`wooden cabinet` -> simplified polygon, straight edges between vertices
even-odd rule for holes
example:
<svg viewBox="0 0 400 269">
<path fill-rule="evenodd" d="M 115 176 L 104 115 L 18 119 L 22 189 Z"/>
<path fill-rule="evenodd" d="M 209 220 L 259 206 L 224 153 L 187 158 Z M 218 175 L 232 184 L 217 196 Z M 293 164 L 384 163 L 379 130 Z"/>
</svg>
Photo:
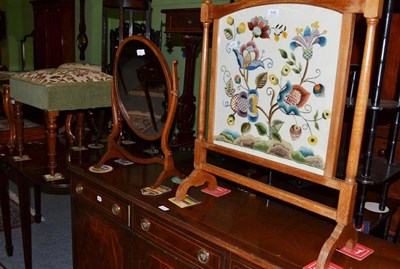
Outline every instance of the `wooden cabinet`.
<svg viewBox="0 0 400 269">
<path fill-rule="evenodd" d="M 100 268 L 113 269 L 130 268 L 149 269 L 178 269 L 195 268 L 222 269 L 301 268 L 315 260 L 324 241 L 332 231 L 334 227 L 332 223 L 303 211 L 273 200 L 237 189 L 233 186 L 222 185 L 231 189 L 231 193 L 221 197 L 213 197 L 201 191 L 202 187 L 191 189 L 191 195 L 202 203 L 192 207 L 180 208 L 168 200 L 174 195 L 177 186 L 171 181 L 167 180 L 163 184 L 172 188 L 172 192 L 156 197 L 148 197 L 141 194 L 141 188 L 150 185 L 162 169 L 162 165 L 137 165 L 125 166 L 109 163 L 114 169 L 110 173 L 96 174 L 88 171 L 89 164 L 69 165 L 71 177 L 73 249 L 74 269 Z M 363 261 L 358 261 L 338 252 L 334 254 L 333 262 L 344 268 L 383 269 L 398 267 L 400 246 L 360 233 L 358 242 L 375 250 L 373 254 Z"/>
<path fill-rule="evenodd" d="M 174 268 L 206 268 L 213 269 L 224 268 L 224 251 L 221 250 L 207 242 L 195 238 L 189 235 L 189 232 L 185 232 L 163 220 L 159 219 L 155 216 L 138 208 L 134 211 L 134 224 L 133 226 L 136 233 L 145 237 L 152 241 L 159 246 L 171 254 L 168 256 L 176 256 L 175 260 L 179 260 L 184 264 L 192 263 L 190 267 L 185 266 L 183 267 L 171 267 Z"/>
<path fill-rule="evenodd" d="M 113 269 L 111 268 L 125 269 L 132 268 L 131 261 L 133 242 L 133 237 L 126 222 L 120 216 L 123 214 L 118 201 L 112 201 L 102 193 L 86 184 L 73 182 L 72 202 L 73 214 L 74 217 L 72 226 L 77 228 L 72 233 L 74 245 L 73 251 L 74 263 L 74 268 L 89 269 L 98 268 L 102 268 Z"/>
<path fill-rule="evenodd" d="M 179 257 L 176 253 L 165 251 L 160 245 L 150 241 L 140 236 L 136 235 L 134 240 L 135 250 L 132 257 L 133 261 L 133 268 L 142 269 L 153 268 L 172 269 L 179 268 L 184 269 L 199 268 L 193 264 Z"/>
<path fill-rule="evenodd" d="M 57 67 L 63 63 L 75 61 L 75 0 L 59 0 L 47 1 L 37 0 L 31 2 L 33 6 L 34 18 L 34 68 L 37 69 L 52 68 Z"/>
</svg>

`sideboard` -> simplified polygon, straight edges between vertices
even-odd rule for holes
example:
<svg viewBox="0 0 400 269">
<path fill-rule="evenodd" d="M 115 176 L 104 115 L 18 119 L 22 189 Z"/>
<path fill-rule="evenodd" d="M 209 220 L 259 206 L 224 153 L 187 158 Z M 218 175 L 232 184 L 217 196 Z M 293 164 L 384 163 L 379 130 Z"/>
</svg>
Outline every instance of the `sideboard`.
<svg viewBox="0 0 400 269">
<path fill-rule="evenodd" d="M 258 194 L 249 192 L 220 180 L 219 184 L 232 189 L 230 193 L 220 197 L 214 197 L 202 192 L 200 187 L 190 189 L 190 195 L 202 203 L 194 206 L 181 208 L 167 200 L 175 195 L 177 185 L 169 180 L 164 182 L 172 191 L 157 197 L 142 196 L 141 188 L 152 184 L 163 167 L 159 165 L 139 165 L 123 166 L 110 161 L 114 169 L 110 173 L 96 174 L 88 171 L 89 164 L 71 164 L 68 168 L 71 174 L 73 251 L 74 268 L 119 268 L 248 268 L 302 268 L 316 259 L 324 242 L 334 228 L 334 224 L 328 220 Z M 335 253 L 332 261 L 344 268 L 386 268 L 397 268 L 400 263 L 400 246 L 365 234 L 359 233 L 359 243 L 374 249 L 374 253 L 362 261 L 358 261 L 338 252 Z"/>
</svg>

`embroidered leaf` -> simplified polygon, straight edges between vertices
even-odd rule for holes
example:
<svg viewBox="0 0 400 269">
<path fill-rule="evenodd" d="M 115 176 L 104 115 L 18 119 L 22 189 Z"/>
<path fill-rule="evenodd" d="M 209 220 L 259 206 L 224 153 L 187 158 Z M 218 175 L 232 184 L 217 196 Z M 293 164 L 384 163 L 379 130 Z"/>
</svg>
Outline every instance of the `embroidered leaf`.
<svg viewBox="0 0 400 269">
<path fill-rule="evenodd" d="M 256 122 L 258 123 L 255 123 L 255 126 L 259 135 L 263 136 L 267 134 L 267 126 L 264 124 L 260 122 Z"/>
<path fill-rule="evenodd" d="M 313 117 L 314 119 L 314 125 L 317 130 L 319 130 L 319 125 L 317 121 L 318 117 L 318 110 L 317 110 Z"/>
<path fill-rule="evenodd" d="M 233 33 L 231 29 L 227 28 L 225 30 L 224 28 L 224 33 L 227 39 L 229 40 L 233 39 Z"/>
<path fill-rule="evenodd" d="M 287 52 L 285 50 L 281 49 L 279 49 L 280 55 L 281 53 L 282 58 L 287 59 L 288 57 Z"/>
<path fill-rule="evenodd" d="M 266 84 L 268 80 L 268 72 L 263 72 L 265 73 L 260 73 L 256 78 L 256 88 L 263 88 Z"/>
<path fill-rule="evenodd" d="M 299 70 L 301 73 L 302 70 L 302 66 L 300 61 L 299 63 Z"/>
<path fill-rule="evenodd" d="M 291 53 L 291 57 L 295 62 L 296 60 L 296 58 L 294 53 L 292 51 Z"/>
<path fill-rule="evenodd" d="M 291 66 L 295 65 L 294 64 L 294 62 L 292 61 L 286 61 L 287 64 Z"/>
<path fill-rule="evenodd" d="M 250 132 L 251 128 L 251 124 L 247 122 L 245 124 L 244 122 L 241 126 L 241 130 L 242 134 L 244 134 Z"/>
<path fill-rule="evenodd" d="M 279 132 L 279 131 L 284 123 L 283 121 L 279 120 L 274 120 L 272 121 L 273 133 L 278 132 Z"/>
<path fill-rule="evenodd" d="M 317 120 L 318 116 L 318 110 L 317 110 L 313 117 L 315 121 Z"/>
<path fill-rule="evenodd" d="M 280 142 L 282 142 L 282 141 L 281 137 L 279 133 L 274 133 L 273 132 L 272 137 Z"/>
<path fill-rule="evenodd" d="M 301 73 L 299 72 L 301 71 L 295 68 L 291 69 L 297 74 Z"/>
<path fill-rule="evenodd" d="M 227 83 L 225 88 L 225 92 L 228 97 L 233 97 L 233 96 L 235 92 L 235 90 L 233 86 L 233 82 L 232 78 L 230 78 Z"/>
</svg>

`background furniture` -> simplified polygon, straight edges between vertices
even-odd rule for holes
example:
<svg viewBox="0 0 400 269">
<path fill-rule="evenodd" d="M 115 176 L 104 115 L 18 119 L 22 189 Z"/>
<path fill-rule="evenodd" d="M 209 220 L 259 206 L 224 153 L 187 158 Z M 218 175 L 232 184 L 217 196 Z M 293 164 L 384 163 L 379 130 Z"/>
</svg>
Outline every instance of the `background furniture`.
<svg viewBox="0 0 400 269">
<path fill-rule="evenodd" d="M 2 65 L 1 56 L 1 50 L 2 42 L 6 37 L 6 19 L 5 12 L 1 10 L 0 11 L 0 71 L 4 71 L 8 69 L 6 67 Z"/>
<path fill-rule="evenodd" d="M 158 197 L 147 197 L 142 195 L 140 189 L 149 185 L 163 168 L 159 164 L 146 165 L 136 164 L 129 166 L 116 165 L 112 162 L 107 162 L 115 168 L 112 172 L 104 174 L 95 174 L 88 171 L 90 163 L 69 165 L 71 176 L 73 251 L 74 268 L 106 268 L 110 269 L 131 268 L 260 268 L 302 268 L 316 259 L 324 238 L 328 237 L 334 226 L 332 222 L 263 195 L 257 195 L 237 189 L 237 185 L 221 181 L 221 186 L 231 189 L 231 193 L 218 198 L 206 194 L 201 191 L 205 186 L 190 189 L 190 195 L 202 203 L 198 205 L 182 209 L 169 201 L 178 187 L 171 181 L 163 181 L 164 185 L 172 188 L 171 192 Z M 374 249 L 374 253 L 363 261 L 358 261 L 336 251 L 331 261 L 344 268 L 382 269 L 397 268 L 399 263 L 399 246 L 371 236 L 359 233 L 359 243 Z M 192 168 L 192 159 L 182 155 L 176 156 L 176 162 L 182 173 L 188 173 Z M 239 163 L 227 161 L 226 165 L 234 169 L 243 166 Z M 168 207 L 166 211 L 161 211 L 160 206 Z"/>
<path fill-rule="evenodd" d="M 145 36 L 150 39 L 151 19 L 151 1 L 147 0 L 103 0 L 102 23 L 102 71 L 111 74 L 113 69 L 114 55 L 118 46 L 118 44 L 122 42 L 125 37 L 130 36 L 134 34 L 139 34 L 134 32 L 134 13 L 138 11 L 145 12 L 146 30 Z M 111 8 L 117 8 L 119 11 L 119 15 L 118 38 L 117 42 L 111 42 L 111 38 L 109 38 L 108 19 L 108 14 L 107 10 Z M 125 19 L 126 11 L 129 15 L 128 32 L 125 31 Z M 108 55 L 108 49 L 107 49 L 110 44 L 110 50 Z M 107 61 L 109 56 L 109 62 Z"/>
<path fill-rule="evenodd" d="M 389 76 L 385 73 L 386 59 L 388 55 L 388 50 L 392 17 L 394 6 L 394 1 L 390 0 L 386 0 L 384 14 L 382 21 L 379 41 L 381 45 L 377 47 L 377 51 L 381 53 L 376 58 L 376 63 L 372 90 L 370 100 L 366 129 L 364 133 L 364 151 L 360 163 L 361 170 L 357 180 L 359 184 L 358 201 L 355 216 L 355 224 L 357 228 L 361 228 L 363 220 L 364 208 L 367 201 L 367 188 L 380 189 L 380 197 L 377 203 L 377 212 L 386 213 L 390 210 L 386 207 L 389 187 L 400 175 L 400 165 L 395 160 L 400 114 L 398 101 L 386 99 L 381 100 L 381 96 L 384 89 L 383 86 L 384 78 Z M 390 131 L 387 135 L 387 146 L 384 152 L 378 152 L 378 157 L 374 152 L 374 148 L 379 120 L 382 116 L 389 118 L 393 118 Z M 390 209 L 393 214 L 396 208 Z M 385 231 L 385 238 L 388 231 Z"/>
<path fill-rule="evenodd" d="M 31 1 L 34 13 L 34 67 L 35 69 L 54 68 L 64 63 L 75 62 L 75 0 L 57 0 L 55 1 Z"/>
<path fill-rule="evenodd" d="M 191 8 L 187 9 L 167 9 L 161 11 L 166 14 L 165 32 L 169 37 L 173 34 L 178 34 L 182 35 L 182 39 L 185 47 L 186 58 L 185 63 L 184 80 L 182 94 L 179 99 L 176 121 L 176 125 L 177 131 L 174 133 L 171 144 L 174 147 L 189 148 L 193 149 L 194 137 L 194 129 L 193 131 L 196 113 L 196 107 L 195 103 L 196 99 L 194 95 L 194 81 L 196 70 L 196 57 L 198 53 L 198 49 L 201 44 L 202 36 L 202 28 L 200 20 L 200 8 Z M 174 46 L 170 43 L 167 38 L 167 46 Z"/>
</svg>

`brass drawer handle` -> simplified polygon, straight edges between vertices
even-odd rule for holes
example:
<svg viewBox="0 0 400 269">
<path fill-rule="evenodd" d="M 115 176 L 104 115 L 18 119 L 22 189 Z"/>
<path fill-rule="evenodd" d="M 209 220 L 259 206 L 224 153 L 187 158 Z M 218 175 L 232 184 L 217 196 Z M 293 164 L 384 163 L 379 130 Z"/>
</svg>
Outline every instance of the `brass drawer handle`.
<svg viewBox="0 0 400 269">
<path fill-rule="evenodd" d="M 121 210 L 120 206 L 116 205 L 118 204 L 113 204 L 112 207 L 112 212 L 114 215 L 118 215 L 119 214 Z"/>
<path fill-rule="evenodd" d="M 145 232 L 149 231 L 151 225 L 150 221 L 149 221 L 146 219 L 142 219 L 141 222 L 141 226 L 142 230 L 147 231 Z"/>
<path fill-rule="evenodd" d="M 197 256 L 198 260 L 203 264 L 207 264 L 209 262 L 210 256 L 209 252 L 208 252 L 205 250 L 204 249 L 200 249 Z"/>
<path fill-rule="evenodd" d="M 81 194 L 83 192 L 83 188 L 82 184 L 77 184 L 75 188 L 76 193 Z"/>
</svg>

